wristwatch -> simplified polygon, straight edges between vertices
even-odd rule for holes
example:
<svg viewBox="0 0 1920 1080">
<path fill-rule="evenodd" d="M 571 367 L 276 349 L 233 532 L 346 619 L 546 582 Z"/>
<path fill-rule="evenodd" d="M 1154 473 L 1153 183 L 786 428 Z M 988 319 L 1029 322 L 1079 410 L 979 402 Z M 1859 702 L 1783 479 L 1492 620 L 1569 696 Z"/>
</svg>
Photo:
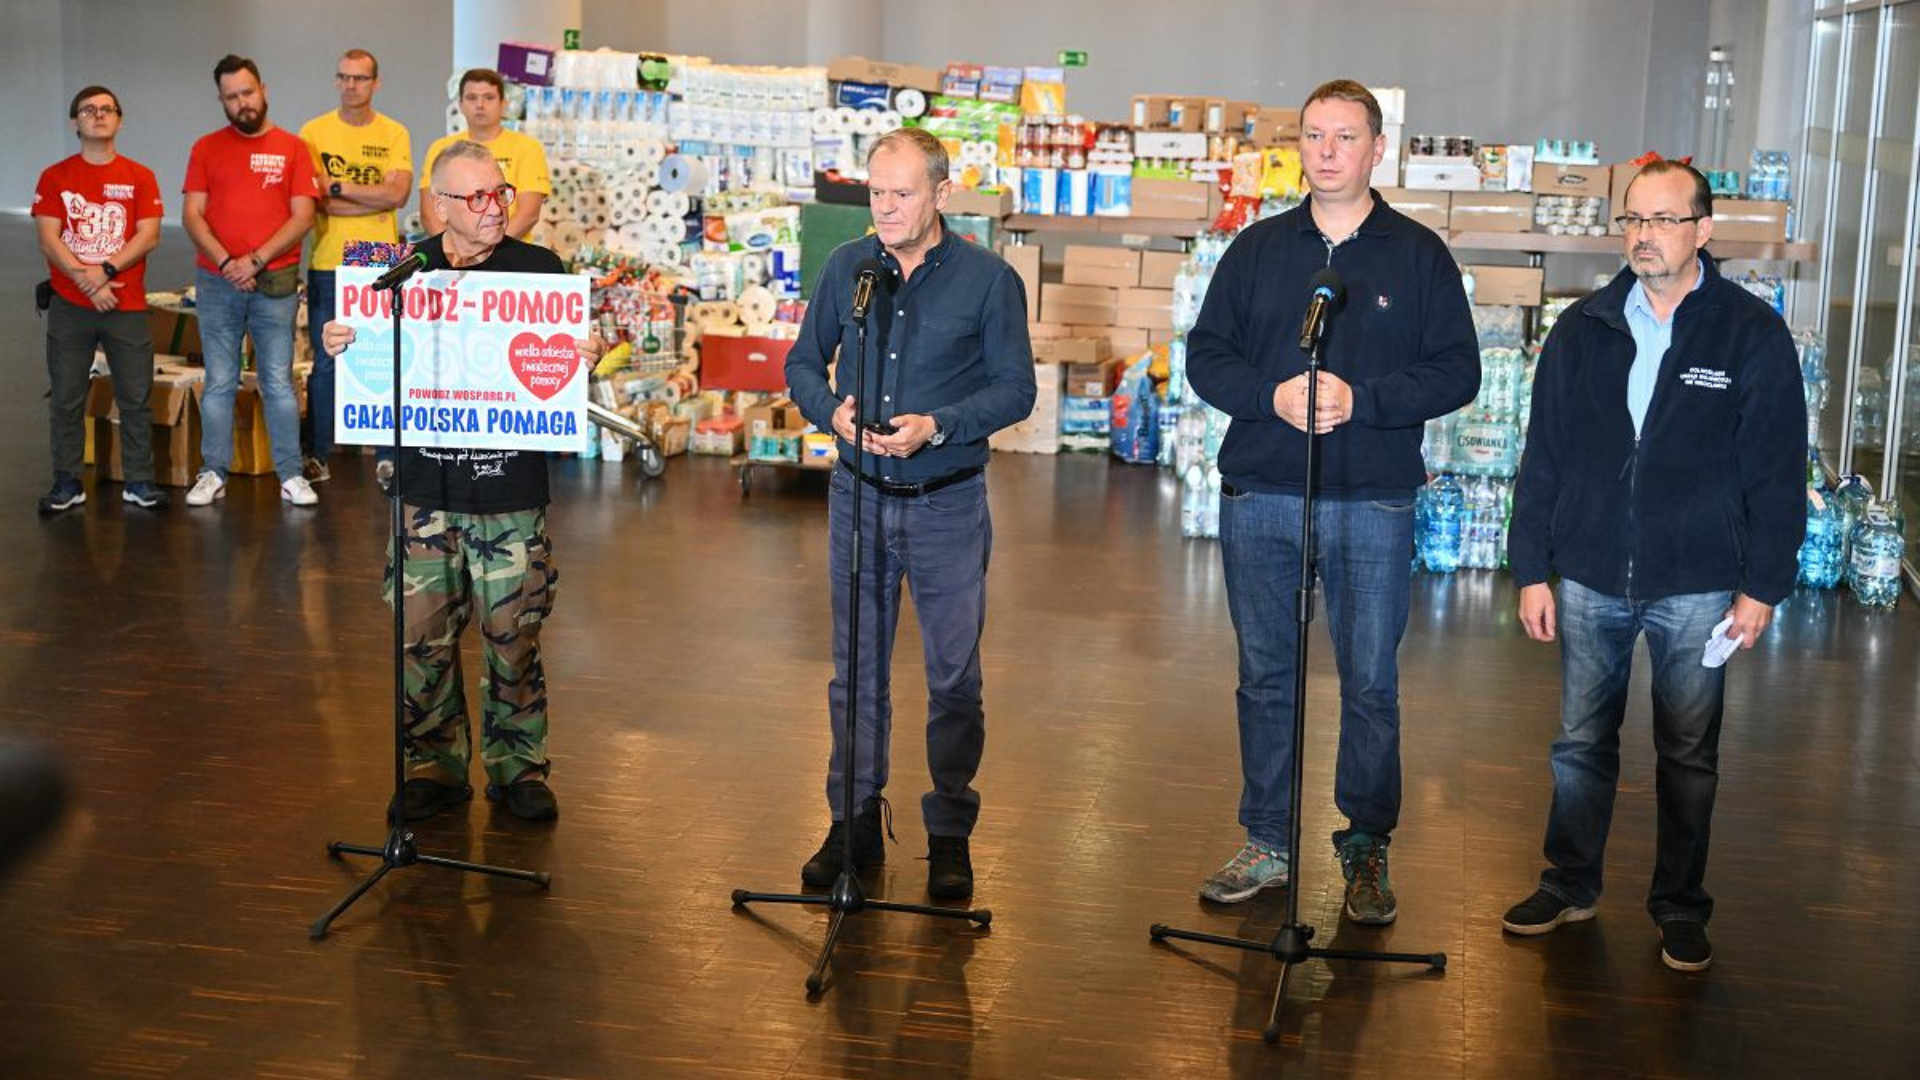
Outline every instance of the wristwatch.
<svg viewBox="0 0 1920 1080">
<path fill-rule="evenodd" d="M 337 198 L 342 197 L 342 185 L 340 181 L 335 181 L 330 184 L 329 191 L 330 196 Z"/>
<path fill-rule="evenodd" d="M 934 421 L 934 430 L 929 440 L 929 445 L 937 448 L 943 446 L 947 438 L 947 432 L 939 426 L 939 422 L 936 418 Z"/>
<path fill-rule="evenodd" d="M 109 261 L 101 263 L 101 267 L 106 278 L 111 279 L 115 278 L 120 272 L 120 268 Z"/>
</svg>

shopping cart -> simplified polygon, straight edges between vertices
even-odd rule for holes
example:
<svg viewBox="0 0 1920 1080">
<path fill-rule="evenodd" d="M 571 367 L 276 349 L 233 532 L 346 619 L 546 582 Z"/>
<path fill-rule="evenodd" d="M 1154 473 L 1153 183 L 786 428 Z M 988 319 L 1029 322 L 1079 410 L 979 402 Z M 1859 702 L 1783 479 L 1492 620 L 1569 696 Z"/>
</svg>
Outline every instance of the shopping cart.
<svg viewBox="0 0 1920 1080">
<path fill-rule="evenodd" d="M 658 478 L 665 470 L 665 458 L 645 428 L 621 410 L 634 403 L 631 395 L 658 392 L 667 377 L 694 362 L 686 349 L 685 295 L 659 288 L 656 278 L 614 273 L 596 282 L 592 294 L 596 330 L 610 348 L 593 372 L 589 395 L 588 417 L 595 425 L 630 442 L 645 478 Z"/>
</svg>

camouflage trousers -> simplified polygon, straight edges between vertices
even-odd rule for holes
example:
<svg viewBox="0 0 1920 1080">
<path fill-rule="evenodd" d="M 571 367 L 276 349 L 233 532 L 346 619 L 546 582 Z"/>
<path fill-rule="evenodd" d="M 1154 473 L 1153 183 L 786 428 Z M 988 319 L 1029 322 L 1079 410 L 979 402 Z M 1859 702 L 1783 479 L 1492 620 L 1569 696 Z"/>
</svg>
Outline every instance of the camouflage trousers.
<svg viewBox="0 0 1920 1080">
<path fill-rule="evenodd" d="M 408 759 L 411 773 L 452 781 L 466 779 L 471 757 L 470 721 L 463 685 L 460 636 L 478 609 L 485 674 L 477 683 L 483 696 L 481 754 L 483 767 L 492 783 L 507 784 L 530 770 L 546 775 L 547 695 L 538 642 L 539 628 L 552 609 L 558 576 L 542 509 L 483 516 L 406 507 L 405 625 L 405 681 Z M 394 601 L 391 539 L 383 591 L 388 606 Z"/>
</svg>

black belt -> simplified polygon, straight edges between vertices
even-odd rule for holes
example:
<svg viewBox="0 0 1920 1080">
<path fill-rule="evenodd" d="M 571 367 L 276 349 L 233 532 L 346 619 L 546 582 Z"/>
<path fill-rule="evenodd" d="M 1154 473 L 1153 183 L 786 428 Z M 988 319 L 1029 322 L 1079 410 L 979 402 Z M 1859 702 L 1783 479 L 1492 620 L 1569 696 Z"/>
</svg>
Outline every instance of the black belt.
<svg viewBox="0 0 1920 1080">
<path fill-rule="evenodd" d="M 943 489 L 980 475 L 984 472 L 985 466 L 974 466 L 925 482 L 910 484 L 899 483 L 854 472 L 853 467 L 843 459 L 840 464 L 842 468 L 881 494 L 889 497 L 904 498 L 917 498 Z"/>
</svg>

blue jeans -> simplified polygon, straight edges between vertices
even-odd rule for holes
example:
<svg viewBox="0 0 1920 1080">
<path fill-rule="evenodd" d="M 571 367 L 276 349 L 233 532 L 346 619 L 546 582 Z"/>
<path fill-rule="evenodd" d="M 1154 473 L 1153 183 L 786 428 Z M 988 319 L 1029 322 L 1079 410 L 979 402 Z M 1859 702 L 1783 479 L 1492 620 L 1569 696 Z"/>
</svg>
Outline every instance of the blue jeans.
<svg viewBox="0 0 1920 1080">
<path fill-rule="evenodd" d="M 240 380 L 242 336 L 250 336 L 276 472 L 282 482 L 301 475 L 302 467 L 299 439 L 299 412 L 291 375 L 297 295 L 277 299 L 237 290 L 220 275 L 199 266 L 196 270 L 196 304 L 206 365 L 206 384 L 201 403 L 204 469 L 225 479 L 230 471 L 233 451 L 234 403 Z"/>
<path fill-rule="evenodd" d="M 1549 752 L 1555 788 L 1543 852 L 1551 867 L 1542 874 L 1541 889 L 1567 902 L 1589 908 L 1601 896 L 1603 864 L 1619 773 L 1619 732 L 1624 718 L 1635 640 L 1644 631 L 1652 664 L 1653 734 L 1656 753 L 1657 842 L 1655 867 L 1647 908 L 1657 923 L 1680 918 L 1704 923 L 1711 917 L 1712 899 L 1703 887 L 1717 777 L 1717 745 L 1723 710 L 1724 669 L 1701 665 L 1702 649 L 1712 630 L 1732 605 L 1733 593 L 1724 591 L 1640 601 L 1600 593 L 1565 579 L 1559 589 L 1558 618 L 1563 669 L 1562 733 Z"/>
<path fill-rule="evenodd" d="M 307 299 L 310 341 L 312 348 L 312 367 L 308 382 L 308 413 L 302 424 L 305 445 L 313 456 L 324 462 L 334 449 L 335 395 L 335 359 L 325 351 L 323 339 L 324 325 L 335 316 L 335 272 L 313 270 L 308 273 Z"/>
<path fill-rule="evenodd" d="M 910 588 L 921 633 L 928 691 L 926 749 L 933 790 L 922 797 L 922 815 L 928 835 L 967 837 L 978 818 L 980 798 L 971 785 L 983 754 L 985 737 L 980 646 L 985 617 L 985 578 L 993 539 L 984 474 L 917 498 L 886 497 L 836 466 L 830 481 L 829 532 L 834 675 L 828 687 L 833 741 L 825 790 L 834 820 L 844 820 L 841 771 L 849 654 L 847 639 L 852 517 L 856 496 L 861 500 L 862 565 L 860 582 L 858 731 L 859 742 L 855 773 L 855 808 L 883 791 L 888 780 L 891 719 L 890 667 L 903 584 Z"/>
<path fill-rule="evenodd" d="M 1397 651 L 1408 621 L 1414 531 L 1412 498 L 1384 501 L 1318 499 L 1314 510 L 1318 569 L 1340 682 L 1340 730 L 1334 800 L 1349 824 L 1332 835 L 1336 846 L 1357 832 L 1386 842 L 1398 821 L 1401 796 Z M 1243 778 L 1239 820 L 1253 842 L 1288 852 L 1292 844 L 1291 795 L 1297 624 L 1295 599 L 1300 579 L 1300 534 L 1305 500 L 1298 496 L 1243 492 L 1222 496 L 1220 534 L 1229 606 L 1239 645 L 1238 712 Z"/>
</svg>

